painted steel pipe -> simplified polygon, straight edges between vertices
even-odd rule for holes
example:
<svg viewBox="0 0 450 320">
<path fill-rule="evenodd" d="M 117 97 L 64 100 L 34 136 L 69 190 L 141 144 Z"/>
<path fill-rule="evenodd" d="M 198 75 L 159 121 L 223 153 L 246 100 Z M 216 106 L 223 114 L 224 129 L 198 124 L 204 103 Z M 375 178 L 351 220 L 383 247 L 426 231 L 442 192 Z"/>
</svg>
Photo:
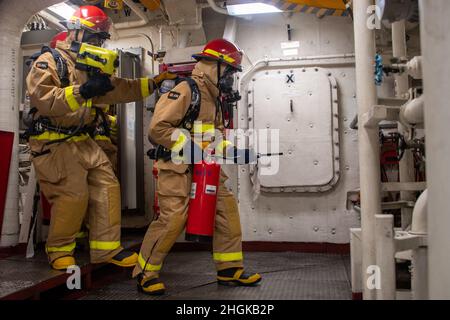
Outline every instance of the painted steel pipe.
<svg viewBox="0 0 450 320">
<path fill-rule="evenodd" d="M 425 100 L 424 95 L 418 98 L 411 101 L 402 107 L 400 111 L 400 119 L 402 123 L 406 126 L 420 125 L 424 123 L 424 108 Z"/>
<path fill-rule="evenodd" d="M 362 262 L 363 284 L 367 284 L 369 275 L 367 272 L 376 262 L 375 237 L 375 216 L 381 212 L 380 184 L 381 186 L 379 161 L 380 157 L 379 136 L 378 128 L 367 128 L 362 125 L 359 131 L 358 129 L 359 142 L 360 181 L 361 197 L 362 252 L 363 252 Z M 377 103 L 377 98 L 376 87 L 373 78 L 373 65 L 376 52 L 375 41 L 375 28 L 369 28 L 367 23 L 370 19 L 369 8 L 375 4 L 370 0 L 359 0 L 354 2 L 354 22 L 355 44 L 357 101 L 358 105 L 358 117 L 362 123 L 367 114 Z M 363 298 L 368 300 L 372 300 L 376 298 L 376 291 L 371 289 L 364 285 Z"/>
<path fill-rule="evenodd" d="M 207 0 L 207 2 L 211 8 L 213 10 L 218 13 L 225 15 L 229 15 L 227 9 L 222 8 L 217 5 L 214 0 Z"/>
<path fill-rule="evenodd" d="M 379 267 L 380 283 L 379 289 L 377 290 L 377 300 L 396 300 L 396 267 L 395 254 L 396 250 L 395 246 L 394 215 L 376 215 L 376 255 L 377 267 Z"/>
<path fill-rule="evenodd" d="M 392 23 L 392 35 L 393 57 L 402 60 L 407 59 L 406 28 L 406 24 L 405 20 Z M 411 182 L 415 181 L 414 160 L 411 150 L 406 150 L 399 164 L 399 172 L 400 182 Z M 409 82 L 407 73 L 403 73 L 395 75 L 395 90 L 396 98 L 409 100 Z M 404 230 L 411 224 L 412 216 L 412 209 L 408 208 L 401 208 L 401 225 Z M 407 121 L 401 121 L 398 124 L 398 132 L 404 136 L 410 137 L 410 132 L 409 127 L 412 125 L 408 125 Z M 414 193 L 402 191 L 400 194 L 402 200 L 409 201 L 413 201 L 416 199 Z"/>
<path fill-rule="evenodd" d="M 427 211 L 428 197 L 428 190 L 425 190 L 418 199 L 414 208 L 413 215 L 412 227 L 410 233 L 414 235 L 427 235 L 428 233 Z"/>
<path fill-rule="evenodd" d="M 411 283 L 412 295 L 413 300 L 425 300 L 429 299 L 429 293 L 428 270 L 428 248 L 424 247 L 420 247 L 412 252 L 412 271 L 411 273 L 412 279 Z"/>
</svg>

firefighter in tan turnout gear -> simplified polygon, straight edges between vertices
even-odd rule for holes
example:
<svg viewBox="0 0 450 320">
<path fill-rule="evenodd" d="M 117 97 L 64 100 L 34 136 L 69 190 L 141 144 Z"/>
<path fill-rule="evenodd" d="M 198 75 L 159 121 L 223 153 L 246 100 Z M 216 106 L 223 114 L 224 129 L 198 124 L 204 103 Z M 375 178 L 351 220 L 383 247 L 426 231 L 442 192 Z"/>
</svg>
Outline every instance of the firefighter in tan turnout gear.
<svg viewBox="0 0 450 320">
<path fill-rule="evenodd" d="M 117 149 L 118 135 L 117 137 L 118 132 L 117 117 L 112 115 L 108 114 L 109 110 L 109 106 L 102 107 L 103 113 L 98 114 L 97 125 L 93 127 L 90 133 L 91 137 L 100 147 L 104 151 L 111 163 L 114 171 L 117 177 L 118 147 Z M 59 33 L 53 37 L 50 43 L 50 47 L 55 50 L 56 44 L 59 41 L 65 41 L 67 36 L 67 30 Z"/>
<path fill-rule="evenodd" d="M 220 38 L 207 44 L 202 53 L 193 57 L 198 61 L 191 77 L 195 83 L 194 87 L 189 81 L 183 81 L 170 91 L 162 96 L 156 106 L 154 115 L 149 128 L 149 138 L 152 143 L 158 145 L 153 156 L 157 159 L 158 177 L 157 191 L 160 209 L 160 217 L 151 223 L 143 242 L 133 276 L 138 278 L 138 289 L 145 293 L 154 295 L 164 293 L 165 287 L 159 276 L 163 261 L 186 224 L 192 175 L 192 166 L 186 163 L 178 163 L 173 159 L 167 158 L 167 154 L 179 153 L 180 145 L 190 143 L 192 147 L 190 153 L 192 160 L 193 149 L 203 147 L 193 142 L 188 142 L 193 134 L 210 132 L 216 129 L 223 129 L 223 115 L 217 102 L 223 91 L 223 85 L 232 89 L 233 74 L 241 70 L 242 52 L 233 44 Z M 218 282 L 222 284 L 251 285 L 258 283 L 261 279 L 260 274 L 248 274 L 244 272 L 240 220 L 237 204 L 234 195 L 223 185 L 227 178 L 221 171 L 213 240 L 213 258 L 216 265 Z M 231 146 L 229 142 L 224 141 L 216 148 L 228 156 L 228 150 L 238 151 L 242 154 L 248 154 L 249 150 L 238 150 Z M 195 125 L 183 126 L 191 131 L 188 138 L 179 129 L 188 117 L 194 113 Z M 199 111 L 196 115 L 191 109 L 195 96 L 200 96 Z M 196 87 L 198 92 L 194 92 Z"/>
<path fill-rule="evenodd" d="M 29 142 L 33 156 L 33 162 L 42 192 L 52 205 L 52 215 L 46 249 L 51 266 L 55 269 L 62 270 L 76 263 L 74 258 L 75 238 L 87 214 L 90 228 L 89 237 L 91 263 L 109 262 L 124 267 L 133 267 L 137 260 L 137 255 L 122 248 L 120 240 L 121 216 L 120 187 L 109 160 L 105 154 L 89 135 L 89 131 L 101 107 L 104 106 L 141 100 L 150 95 L 164 78 L 174 78 L 170 75 L 163 74 L 154 79 L 145 78 L 134 80 L 117 78 L 112 75 L 97 72 L 92 73 L 76 64 L 80 55 L 73 49 L 88 44 L 94 49 L 105 50 L 100 47 L 109 36 L 110 20 L 102 10 L 93 6 L 82 6 L 76 11 L 71 19 L 67 22 L 68 34 L 66 40 L 57 42 L 56 47 L 57 56 L 65 62 L 61 65 L 50 52 L 44 53 L 36 59 L 27 78 L 27 87 L 32 104 L 37 110 L 34 116 L 34 123 Z M 85 60 L 90 58 L 97 62 L 110 63 L 86 52 Z"/>
</svg>

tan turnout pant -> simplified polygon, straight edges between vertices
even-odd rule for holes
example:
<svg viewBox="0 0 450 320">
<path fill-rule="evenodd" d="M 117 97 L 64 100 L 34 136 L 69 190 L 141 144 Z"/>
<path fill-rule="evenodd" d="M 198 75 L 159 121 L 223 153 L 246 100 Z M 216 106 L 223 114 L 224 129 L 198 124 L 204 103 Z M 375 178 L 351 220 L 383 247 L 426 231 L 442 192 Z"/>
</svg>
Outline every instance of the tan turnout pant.
<svg viewBox="0 0 450 320">
<path fill-rule="evenodd" d="M 73 255 L 75 247 L 75 238 L 80 229 L 86 214 L 89 222 L 89 238 L 91 262 L 96 263 L 106 262 L 122 250 L 120 240 L 121 216 L 120 187 L 107 156 L 91 138 L 75 137 L 75 141 L 64 142 L 50 146 L 50 152 L 33 158 L 33 163 L 36 170 L 41 190 L 52 205 L 52 213 L 46 249 L 51 262 L 60 257 Z M 42 141 L 30 141 L 30 145 L 33 151 L 39 151 Z"/>
<path fill-rule="evenodd" d="M 157 190 L 160 209 L 160 215 L 158 219 L 152 222 L 147 231 L 140 251 L 138 263 L 133 272 L 134 277 L 144 271 L 146 278 L 153 278 L 158 276 L 165 258 L 186 225 L 192 174 L 189 169 L 183 173 L 178 173 L 172 170 L 165 170 L 159 169 Z M 234 267 L 243 267 L 242 240 L 239 214 L 237 204 L 233 194 L 223 185 L 227 178 L 223 172 L 221 172 L 215 224 L 215 230 L 213 238 L 213 257 L 217 270 L 221 270 Z"/>
</svg>

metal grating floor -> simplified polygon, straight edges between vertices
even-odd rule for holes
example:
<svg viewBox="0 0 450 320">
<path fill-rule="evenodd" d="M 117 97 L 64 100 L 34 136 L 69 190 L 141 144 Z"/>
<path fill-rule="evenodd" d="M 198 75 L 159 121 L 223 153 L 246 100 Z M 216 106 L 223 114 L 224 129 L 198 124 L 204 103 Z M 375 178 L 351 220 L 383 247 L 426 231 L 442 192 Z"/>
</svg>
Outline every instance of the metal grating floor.
<svg viewBox="0 0 450 320">
<path fill-rule="evenodd" d="M 6 258 L 0 260 L 0 299 L 6 298 L 10 295 L 18 293 L 49 281 L 58 283 L 60 282 L 64 283 L 66 274 L 65 272 L 53 270 L 49 265 L 47 257 L 44 250 L 38 250 L 33 258 L 28 259 L 23 255 L 13 256 Z M 76 249 L 76 259 L 79 266 L 84 267 L 89 264 L 89 255 L 87 250 L 80 250 Z M 139 245 L 142 237 L 137 238 L 132 236 L 130 237 L 123 237 L 122 244 L 125 248 L 133 247 Z"/>
<path fill-rule="evenodd" d="M 350 271 L 350 256 L 324 254 L 296 253 L 291 252 L 281 253 L 273 253 L 251 252 L 245 253 L 246 268 L 261 273 L 263 280 L 260 285 L 253 287 L 240 287 L 236 288 L 218 286 L 215 280 L 215 271 L 210 252 L 174 252 L 169 255 L 165 262 L 161 278 L 165 283 L 167 290 L 166 296 L 153 297 L 140 293 L 136 290 L 136 280 L 123 275 L 114 283 L 88 294 L 82 299 L 89 300 L 154 300 L 159 299 L 176 300 L 180 299 L 187 300 L 297 300 L 323 299 L 328 300 L 351 300 Z"/>
</svg>

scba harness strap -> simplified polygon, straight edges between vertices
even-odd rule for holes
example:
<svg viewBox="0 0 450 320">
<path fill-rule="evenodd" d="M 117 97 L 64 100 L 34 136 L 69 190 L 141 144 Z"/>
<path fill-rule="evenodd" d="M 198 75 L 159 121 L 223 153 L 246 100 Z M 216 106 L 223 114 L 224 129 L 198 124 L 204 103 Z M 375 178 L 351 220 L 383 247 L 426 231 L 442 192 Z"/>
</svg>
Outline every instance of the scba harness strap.
<svg viewBox="0 0 450 320">
<path fill-rule="evenodd" d="M 47 46 L 43 46 L 45 47 L 42 47 L 41 51 L 34 54 L 27 60 L 26 64 L 29 66 L 33 63 L 42 55 L 46 53 L 51 53 L 54 60 L 56 64 L 57 70 L 58 75 L 61 82 L 61 87 L 64 88 L 70 85 L 70 83 L 68 71 L 67 62 L 57 50 L 49 47 Z"/>
<path fill-rule="evenodd" d="M 201 103 L 201 94 L 197 84 L 192 78 L 181 78 L 176 82 L 176 86 L 184 81 L 185 81 L 189 84 L 191 92 L 191 103 L 185 115 L 178 125 L 179 128 L 183 128 L 190 131 L 194 128 L 194 123 L 197 119 L 199 115 L 200 111 Z M 172 151 L 158 144 L 154 149 L 150 149 L 147 154 L 151 160 L 161 160 L 167 161 L 171 159 Z"/>
<path fill-rule="evenodd" d="M 47 132 L 61 134 L 65 135 L 66 137 L 47 142 L 46 145 L 54 144 L 56 143 L 63 142 L 75 136 L 81 136 L 87 134 L 93 138 L 98 135 L 110 137 L 111 135 L 109 126 L 106 121 L 106 117 L 103 111 L 99 108 L 95 108 L 96 112 L 95 119 L 93 123 L 98 123 L 98 119 L 102 119 L 98 126 L 88 125 L 84 126 L 82 122 L 79 126 L 67 127 L 62 127 L 56 126 L 52 124 L 49 118 L 45 117 L 40 117 L 32 122 L 32 125 L 28 129 L 25 134 L 24 138 L 28 139 L 31 137 L 39 136 Z M 34 107 L 29 113 L 38 111 Z"/>
<path fill-rule="evenodd" d="M 184 78 L 179 82 L 185 81 L 189 84 L 191 92 L 191 103 L 184 117 L 178 126 L 183 128 L 189 131 L 192 130 L 194 123 L 197 119 L 199 115 L 200 111 L 201 101 L 201 94 L 197 84 L 192 78 Z"/>
<path fill-rule="evenodd" d="M 50 132 L 67 135 L 67 137 L 53 141 L 51 141 L 47 144 L 52 144 L 62 142 L 67 140 L 74 136 L 80 136 L 88 133 L 92 137 L 98 134 L 104 135 L 110 137 L 110 132 L 109 127 L 106 121 L 106 117 L 102 110 L 94 107 L 96 111 L 94 123 L 97 123 L 97 119 L 101 118 L 101 123 L 98 127 L 92 126 L 83 126 L 83 125 L 71 127 L 60 127 L 52 125 L 50 119 L 46 117 L 40 117 L 37 119 L 32 121 L 23 137 L 27 140 L 33 136 L 38 136 L 46 132 Z M 59 76 L 62 88 L 68 87 L 70 84 L 68 69 L 66 60 L 63 57 L 57 50 L 44 45 L 41 50 L 41 51 L 34 54 L 27 60 L 26 64 L 29 66 L 37 60 L 42 54 L 51 53 L 56 64 L 58 76 Z M 32 119 L 37 112 L 37 108 L 33 107 L 28 114 Z"/>
<path fill-rule="evenodd" d="M 36 136 L 41 134 L 46 131 L 50 131 L 70 135 L 72 135 L 74 131 L 73 128 L 62 128 L 51 125 L 50 119 L 44 117 L 40 117 L 33 121 L 34 115 L 38 112 L 38 108 L 32 107 L 29 112 L 30 113 L 26 116 L 30 119 L 29 122 L 28 128 L 23 137 L 27 140 L 32 136 Z M 56 64 L 57 73 L 61 83 L 61 87 L 64 88 L 70 85 L 67 63 L 60 53 L 55 49 L 51 48 L 47 46 L 43 46 L 40 52 L 34 54 L 26 61 L 26 65 L 29 67 L 38 60 L 40 56 L 46 53 L 50 53 L 52 56 Z M 47 64 L 40 66 L 37 65 L 38 68 L 48 68 Z"/>
<path fill-rule="evenodd" d="M 95 118 L 93 122 L 95 124 L 99 124 L 92 128 L 92 132 L 89 133 L 92 138 L 94 138 L 98 135 L 105 136 L 109 138 L 111 137 L 111 131 L 110 126 L 108 122 L 107 117 L 105 113 L 102 109 L 99 108 L 95 108 L 96 112 L 96 114 Z"/>
<path fill-rule="evenodd" d="M 89 127 L 77 128 L 79 127 L 58 127 L 51 124 L 49 119 L 44 117 L 40 117 L 38 120 L 37 119 L 31 129 L 31 136 L 36 136 L 46 132 L 47 131 L 68 135 L 81 135 L 87 133 L 89 133 Z"/>
</svg>

